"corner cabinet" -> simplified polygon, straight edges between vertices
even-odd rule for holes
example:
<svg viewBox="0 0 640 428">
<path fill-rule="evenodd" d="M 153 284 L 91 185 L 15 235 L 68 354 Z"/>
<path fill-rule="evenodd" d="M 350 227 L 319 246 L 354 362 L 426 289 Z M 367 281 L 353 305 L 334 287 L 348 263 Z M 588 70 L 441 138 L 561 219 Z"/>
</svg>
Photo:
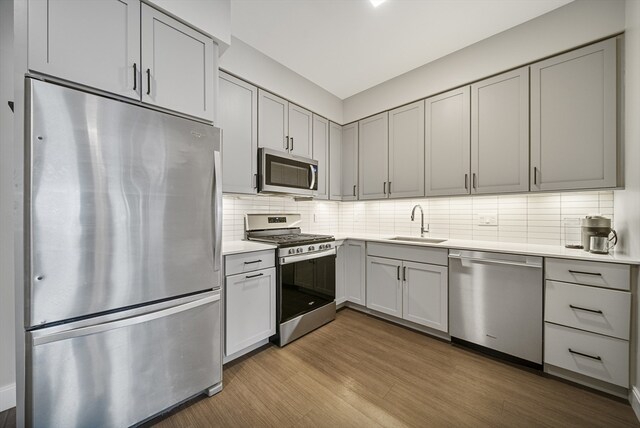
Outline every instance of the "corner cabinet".
<svg viewBox="0 0 640 428">
<path fill-rule="evenodd" d="M 318 190 L 315 199 L 328 200 L 329 198 L 329 121 L 322 117 L 313 114 L 313 122 L 312 126 L 313 130 L 313 135 L 312 139 L 313 143 L 313 151 L 314 159 L 318 161 L 318 172 L 317 176 L 318 184 Z"/>
<path fill-rule="evenodd" d="M 308 158 L 312 158 L 312 116 L 311 112 L 269 92 L 259 89 L 258 94 L 258 113 L 259 117 L 258 140 L 259 147 L 264 147 Z"/>
<path fill-rule="evenodd" d="M 617 46 L 614 38 L 536 63 L 531 66 L 531 191 L 616 187 L 617 182 Z"/>
<path fill-rule="evenodd" d="M 466 86 L 425 100 L 425 146 L 426 156 L 425 179 L 425 192 L 427 196 L 462 195 L 470 193 L 470 88 Z"/>
<path fill-rule="evenodd" d="M 425 181 L 424 132 L 424 101 L 420 101 L 389 111 L 389 118 L 388 177 L 387 196 L 391 198 L 423 197 Z"/>
<path fill-rule="evenodd" d="M 222 152 L 223 175 L 222 180 L 223 192 L 247 194 L 255 194 L 257 190 L 257 128 L 258 124 L 257 113 L 257 91 L 256 87 L 221 71 L 219 77 L 219 118 L 218 125 L 223 131 Z"/>
<path fill-rule="evenodd" d="M 473 194 L 490 193 L 525 192 L 529 190 L 529 71 L 527 66 L 519 69 L 493 77 L 471 85 L 471 188 Z"/>
<path fill-rule="evenodd" d="M 366 255 L 365 242 L 357 241 L 345 241 L 344 245 L 344 273 L 345 295 L 347 301 L 365 306 L 366 302 L 365 259 Z"/>
<path fill-rule="evenodd" d="M 214 121 L 214 77 L 217 72 L 217 46 L 212 39 L 153 8 L 136 0 L 64 0 L 50 1 L 30 0 L 28 7 L 28 66 L 30 70 L 52 76 L 210 121 Z"/>
<path fill-rule="evenodd" d="M 329 200 L 342 201 L 342 196 L 342 133 L 343 131 L 341 126 L 330 121 L 329 128 L 329 155 L 330 159 L 329 164 Z"/>
<path fill-rule="evenodd" d="M 358 122 L 342 126 L 342 168 L 341 166 L 342 175 L 341 179 L 342 183 L 342 200 L 347 201 L 358 200 L 358 153 L 359 149 L 358 126 Z"/>
<path fill-rule="evenodd" d="M 358 172 L 359 180 L 359 190 L 358 195 L 360 200 L 375 199 L 382 199 L 387 197 L 388 173 L 388 144 L 389 140 L 388 127 L 388 122 L 389 112 L 384 112 L 360 121 L 359 122 L 359 148 L 358 152 L 359 164 Z"/>
</svg>

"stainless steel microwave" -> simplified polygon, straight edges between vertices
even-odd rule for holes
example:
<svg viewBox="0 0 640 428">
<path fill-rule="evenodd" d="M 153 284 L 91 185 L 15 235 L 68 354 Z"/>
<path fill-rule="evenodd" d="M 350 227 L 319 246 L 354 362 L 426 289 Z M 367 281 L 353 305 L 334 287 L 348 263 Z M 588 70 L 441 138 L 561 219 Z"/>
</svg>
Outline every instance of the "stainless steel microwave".
<svg viewBox="0 0 640 428">
<path fill-rule="evenodd" d="M 316 196 L 318 187 L 318 162 L 315 160 L 288 154 L 274 150 L 264 148 L 260 148 L 258 152 L 258 169 L 259 184 L 258 188 L 260 193 L 278 193 L 307 196 Z"/>
</svg>

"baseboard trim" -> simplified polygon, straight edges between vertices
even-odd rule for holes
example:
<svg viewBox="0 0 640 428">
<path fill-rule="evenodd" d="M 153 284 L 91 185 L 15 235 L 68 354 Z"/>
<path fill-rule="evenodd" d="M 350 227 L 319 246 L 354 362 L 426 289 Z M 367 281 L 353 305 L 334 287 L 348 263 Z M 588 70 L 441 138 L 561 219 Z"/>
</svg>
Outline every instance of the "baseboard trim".
<svg viewBox="0 0 640 428">
<path fill-rule="evenodd" d="M 16 406 L 16 385 L 17 384 L 13 383 L 0 388 L 0 412 L 7 410 Z"/>
<path fill-rule="evenodd" d="M 631 389 L 629 396 L 629 401 L 634 412 L 638 420 L 640 420 L 640 390 L 635 386 L 634 385 Z"/>
</svg>

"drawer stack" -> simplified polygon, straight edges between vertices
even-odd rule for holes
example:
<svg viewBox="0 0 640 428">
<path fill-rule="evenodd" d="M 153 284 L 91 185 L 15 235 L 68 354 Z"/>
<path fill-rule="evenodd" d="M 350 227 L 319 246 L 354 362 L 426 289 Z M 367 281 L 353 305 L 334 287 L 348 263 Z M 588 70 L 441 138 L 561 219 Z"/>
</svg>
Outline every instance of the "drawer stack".
<svg viewBox="0 0 640 428">
<path fill-rule="evenodd" d="M 631 303 L 630 282 L 631 269 L 629 265 L 547 258 L 545 264 L 545 334 L 544 357 L 545 363 L 624 388 L 629 388 L 629 350 Z"/>
</svg>

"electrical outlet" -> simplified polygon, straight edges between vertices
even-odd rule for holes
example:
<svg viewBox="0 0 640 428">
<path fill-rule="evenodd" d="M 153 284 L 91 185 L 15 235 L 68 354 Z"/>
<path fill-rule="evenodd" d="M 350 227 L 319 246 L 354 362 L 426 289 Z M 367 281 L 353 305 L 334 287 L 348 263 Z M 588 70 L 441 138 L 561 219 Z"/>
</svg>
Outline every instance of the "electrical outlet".
<svg viewBox="0 0 640 428">
<path fill-rule="evenodd" d="M 498 218 L 497 213 L 493 212 L 491 213 L 482 213 L 478 215 L 478 225 L 481 226 L 497 226 L 498 224 Z"/>
</svg>

